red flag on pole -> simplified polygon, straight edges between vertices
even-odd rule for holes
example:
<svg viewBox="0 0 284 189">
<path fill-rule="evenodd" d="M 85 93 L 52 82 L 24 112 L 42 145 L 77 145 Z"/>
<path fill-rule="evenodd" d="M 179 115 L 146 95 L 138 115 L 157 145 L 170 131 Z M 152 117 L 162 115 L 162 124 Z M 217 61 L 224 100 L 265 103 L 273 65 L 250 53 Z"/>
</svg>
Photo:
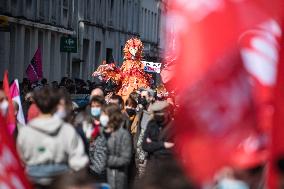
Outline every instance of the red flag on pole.
<svg viewBox="0 0 284 189">
<path fill-rule="evenodd" d="M 26 72 L 27 76 L 31 83 L 37 82 L 39 80 L 43 77 L 42 64 L 42 57 L 40 48 L 38 48 L 34 55 L 34 56 L 31 61 L 31 62 L 28 66 L 26 70 Z"/>
<path fill-rule="evenodd" d="M 169 2 L 168 21 L 168 30 L 175 29 L 174 36 L 168 39 L 175 39 L 175 48 L 173 52 L 176 57 L 173 86 L 178 89 L 181 106 L 176 122 L 176 130 L 177 136 L 176 146 L 177 154 L 188 174 L 200 183 L 211 179 L 218 169 L 225 165 L 238 166 L 251 166 L 264 161 L 266 154 L 265 150 L 266 139 L 259 130 L 255 100 L 253 95 L 254 87 L 251 83 L 251 75 L 243 61 L 241 52 L 240 37 L 246 31 L 260 25 L 273 17 L 271 13 L 271 5 L 267 6 L 262 0 L 231 1 L 227 0 L 178 0 Z M 279 10 L 278 0 L 269 3 Z"/>
<path fill-rule="evenodd" d="M 1 168 L 0 175 L 0 184 L 1 188 L 18 189 L 31 189 L 31 186 L 26 177 L 24 171 L 23 167 L 21 166 L 21 162 L 17 154 L 16 148 L 13 141 L 13 138 L 8 134 L 6 120 L 0 114 L 0 170 Z"/>
<path fill-rule="evenodd" d="M 271 189 L 283 188 L 283 184 L 281 187 L 280 184 L 280 170 L 278 166 L 278 162 L 281 160 L 284 161 L 284 145 L 283 141 L 284 135 L 284 117 L 283 119 L 284 111 L 284 37 L 282 32 L 282 39 L 280 45 L 281 49 L 280 58 L 279 62 L 278 67 L 277 81 L 275 89 L 275 96 L 274 100 L 275 106 L 274 123 L 271 132 L 270 156 L 269 161 L 269 167 L 267 177 L 268 175 L 267 180 L 268 188 Z M 282 29 L 283 27 L 284 25 L 282 25 Z M 283 176 L 283 171 L 282 174 Z"/>
<path fill-rule="evenodd" d="M 8 71 L 6 70 L 4 74 L 3 85 L 4 91 L 7 97 L 9 103 L 7 115 L 5 116 L 8 129 L 8 131 L 11 135 L 14 131 L 16 126 L 15 123 L 15 115 L 13 102 L 10 94 L 10 90 L 8 78 Z"/>
</svg>

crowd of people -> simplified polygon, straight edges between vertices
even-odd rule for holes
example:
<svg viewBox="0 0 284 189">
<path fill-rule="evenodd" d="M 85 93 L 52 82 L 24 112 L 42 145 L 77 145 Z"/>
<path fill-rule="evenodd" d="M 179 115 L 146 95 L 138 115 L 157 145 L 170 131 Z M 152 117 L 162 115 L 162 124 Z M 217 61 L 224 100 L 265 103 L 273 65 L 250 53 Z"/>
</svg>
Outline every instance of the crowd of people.
<svg viewBox="0 0 284 189">
<path fill-rule="evenodd" d="M 158 99 L 154 90 L 143 88 L 130 94 L 128 98 L 124 99 L 110 90 L 106 90 L 105 86 L 95 85 L 75 85 L 68 79 L 63 78 L 59 85 L 53 81 L 50 85 L 45 78 L 36 85 L 30 85 L 26 79 L 21 84 L 22 100 L 27 126 L 18 124 L 14 133 L 19 155 L 24 163 L 27 176 L 36 188 L 58 188 L 57 184 L 62 185 L 62 182 L 69 182 L 78 185 L 75 178 L 71 181 L 61 176 L 84 178 L 81 183 L 94 187 L 94 183 L 106 183 L 112 189 L 125 189 L 140 186 L 147 169 L 151 165 L 151 170 L 161 167 L 160 163 L 173 160 L 171 149 L 174 145 L 173 136 L 171 136 L 172 122 L 174 115 L 174 105 L 170 99 Z M 90 94 L 88 106 L 79 107 L 71 100 L 70 95 L 74 88 Z M 4 92 L 0 92 L 1 105 L 7 101 Z M 18 105 L 14 101 L 15 113 L 18 114 Z M 4 116 L 7 110 L 1 107 L 1 111 Z"/>
<path fill-rule="evenodd" d="M 171 189 L 175 188 L 184 189 L 198 188 L 191 183 L 185 175 L 179 163 L 175 158 L 173 152 L 175 145 L 174 126 L 173 122 L 178 108 L 173 97 L 157 95 L 155 89 L 143 88 L 131 93 L 128 98 L 124 99 L 113 91 L 107 89 L 102 85 L 95 85 L 87 90 L 89 94 L 88 105 L 79 108 L 70 97 L 69 84 L 58 85 L 48 84 L 45 80 L 41 81 L 40 88 L 36 85 L 32 87 L 24 80 L 21 84 L 22 101 L 26 122 L 25 126 L 18 122 L 13 136 L 17 145 L 18 153 L 24 165 L 27 176 L 36 189 L 62 188 L 71 189 L 83 188 L 90 189 L 104 188 L 119 189 L 133 188 L 138 189 L 146 188 L 157 189 Z M 256 159 L 255 161 L 239 169 L 225 168 L 216 176 L 216 182 L 204 188 L 250 188 L 254 189 L 263 188 L 264 184 L 263 179 L 265 163 Z M 4 91 L 0 89 L 0 111 L 2 115 L 7 114 L 8 104 Z M 19 111 L 19 105 L 14 101 L 15 120 Z M 282 171 L 283 165 L 279 162 L 279 167 Z"/>
</svg>

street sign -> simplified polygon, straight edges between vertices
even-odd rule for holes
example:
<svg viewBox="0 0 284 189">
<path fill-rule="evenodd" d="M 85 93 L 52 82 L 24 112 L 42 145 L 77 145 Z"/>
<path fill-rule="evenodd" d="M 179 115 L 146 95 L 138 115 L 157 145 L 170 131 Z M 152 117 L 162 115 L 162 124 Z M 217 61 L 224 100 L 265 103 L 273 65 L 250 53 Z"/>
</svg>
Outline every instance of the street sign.
<svg viewBox="0 0 284 189">
<path fill-rule="evenodd" d="M 67 37 L 63 36 L 62 38 L 61 36 L 60 47 L 60 51 L 63 52 L 77 53 L 77 39 L 73 37 Z"/>
</svg>

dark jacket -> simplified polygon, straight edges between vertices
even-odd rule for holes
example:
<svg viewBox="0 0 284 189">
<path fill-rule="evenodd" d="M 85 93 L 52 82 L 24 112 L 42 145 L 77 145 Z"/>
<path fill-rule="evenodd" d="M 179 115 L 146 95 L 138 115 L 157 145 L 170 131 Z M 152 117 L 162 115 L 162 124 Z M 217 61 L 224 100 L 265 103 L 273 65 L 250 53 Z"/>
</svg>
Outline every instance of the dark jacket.
<svg viewBox="0 0 284 189">
<path fill-rule="evenodd" d="M 107 171 L 107 179 L 112 189 L 127 189 L 127 175 L 128 165 L 130 164 L 132 152 L 132 147 L 130 133 L 122 127 L 112 133 L 107 142 L 109 153 L 108 152 Z"/>
<path fill-rule="evenodd" d="M 164 142 L 173 142 L 173 138 L 171 129 L 172 127 L 172 123 L 170 122 L 165 125 L 161 125 L 156 122 L 155 120 L 151 120 L 148 124 L 148 125 L 145 132 L 142 145 L 143 150 L 147 152 L 150 159 L 155 158 L 164 158 L 171 157 L 172 153 L 170 149 L 166 149 L 164 146 Z M 147 142 L 147 138 L 148 138 L 152 141 L 151 142 Z"/>
<path fill-rule="evenodd" d="M 108 151 L 107 146 L 107 140 L 103 132 L 100 132 L 94 139 L 90 144 L 89 150 L 90 168 L 92 175 L 96 176 L 96 180 L 100 180 L 101 181 L 106 182 L 106 175 L 107 155 Z"/>
</svg>

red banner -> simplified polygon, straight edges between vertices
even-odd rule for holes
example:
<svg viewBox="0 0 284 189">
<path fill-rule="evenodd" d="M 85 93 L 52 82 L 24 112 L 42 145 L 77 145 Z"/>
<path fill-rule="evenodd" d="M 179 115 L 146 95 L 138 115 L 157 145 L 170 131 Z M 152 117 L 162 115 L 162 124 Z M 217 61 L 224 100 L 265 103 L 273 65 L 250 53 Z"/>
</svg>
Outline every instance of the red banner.
<svg viewBox="0 0 284 189">
<path fill-rule="evenodd" d="M 0 116 L 0 188 L 15 189 L 30 189 L 31 187 L 24 173 L 24 170 L 22 166 L 21 167 L 21 162 L 17 154 L 17 153 L 12 136 L 8 134 L 6 122 L 2 116 Z"/>
<path fill-rule="evenodd" d="M 258 115 L 262 115 L 263 111 L 256 111 L 260 107 L 259 102 L 267 102 L 265 97 L 263 101 L 256 100 L 255 92 L 257 85 L 252 84 L 252 76 L 260 76 L 250 69 L 259 69 L 250 65 L 251 61 L 244 62 L 244 55 L 241 50 L 246 47 L 241 38 L 244 33 L 256 27 L 261 27 L 271 20 L 276 23 L 268 29 L 276 27 L 278 17 L 272 14 L 273 7 L 279 11 L 280 0 L 271 1 L 268 6 L 263 0 L 245 0 L 241 1 L 221 0 L 177 0 L 168 2 L 169 8 L 168 14 L 168 33 L 176 36 L 169 36 L 169 45 L 174 44 L 174 48 L 169 48 L 171 52 L 165 53 L 174 60 L 175 67 L 172 88 L 177 88 L 181 107 L 176 122 L 176 130 L 177 136 L 176 147 L 177 153 L 188 174 L 199 183 L 210 180 L 221 167 L 227 165 L 242 168 L 248 168 L 262 163 L 266 160 L 267 154 L 266 147 L 267 139 L 260 129 Z M 271 68 L 270 78 L 264 78 L 269 84 L 273 83 L 277 60 L 267 62 Z M 273 34 L 274 31 L 267 31 L 273 37 L 279 37 Z M 276 53 L 278 52 L 276 39 Z M 268 114 L 271 119 L 272 114 Z M 254 49 L 255 52 L 260 49 Z"/>
</svg>

